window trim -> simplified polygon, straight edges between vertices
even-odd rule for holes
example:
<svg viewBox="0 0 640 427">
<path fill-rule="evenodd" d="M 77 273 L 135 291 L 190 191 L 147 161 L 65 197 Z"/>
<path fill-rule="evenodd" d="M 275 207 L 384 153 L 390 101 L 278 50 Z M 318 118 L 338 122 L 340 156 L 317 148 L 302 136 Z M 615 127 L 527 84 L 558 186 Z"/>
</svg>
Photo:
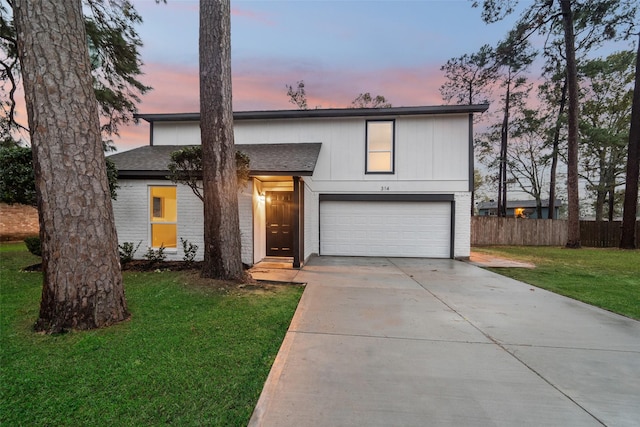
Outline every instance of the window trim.
<svg viewBox="0 0 640 427">
<path fill-rule="evenodd" d="M 366 120 L 365 125 L 365 174 L 370 175 L 391 175 L 395 174 L 395 143 L 396 137 L 395 132 L 396 128 L 395 124 L 396 120 L 394 119 L 378 119 L 374 120 Z M 369 146 L 369 123 L 391 123 L 392 128 L 391 149 L 390 153 L 391 157 L 391 169 L 388 171 L 369 171 L 369 157 L 370 153 Z"/>
<path fill-rule="evenodd" d="M 160 246 L 153 246 L 153 224 L 171 225 L 175 225 L 176 241 L 176 247 L 169 247 L 165 246 L 165 251 L 169 253 L 177 252 L 179 239 L 178 234 L 178 199 L 177 201 L 178 192 L 177 185 L 160 185 L 148 184 L 148 210 L 147 214 L 148 232 L 148 237 L 149 247 L 153 249 L 158 249 Z M 170 188 L 174 188 L 176 193 L 176 221 L 153 221 L 156 206 L 152 190 L 159 187 Z M 161 206 L 163 217 L 166 212 L 165 209 L 165 201 L 162 199 Z"/>
</svg>

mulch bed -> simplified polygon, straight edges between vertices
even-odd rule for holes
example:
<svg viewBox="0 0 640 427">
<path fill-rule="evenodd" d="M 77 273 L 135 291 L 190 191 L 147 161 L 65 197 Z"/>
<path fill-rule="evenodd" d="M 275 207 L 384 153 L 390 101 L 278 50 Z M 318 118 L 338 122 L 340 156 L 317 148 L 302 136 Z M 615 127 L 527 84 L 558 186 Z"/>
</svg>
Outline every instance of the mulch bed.
<svg viewBox="0 0 640 427">
<path fill-rule="evenodd" d="M 182 261 L 170 261 L 152 262 L 145 260 L 133 260 L 122 265 L 122 271 L 148 272 L 159 271 L 178 271 L 201 270 L 203 262 L 193 262 L 189 263 Z M 40 263 L 23 268 L 23 271 L 42 271 L 42 264 Z"/>
<path fill-rule="evenodd" d="M 201 270 L 203 262 L 202 261 L 189 263 L 182 261 L 168 261 L 152 262 L 145 260 L 132 260 L 122 265 L 122 271 L 128 271 L 145 272 L 161 270 L 162 271 L 174 271 Z"/>
</svg>

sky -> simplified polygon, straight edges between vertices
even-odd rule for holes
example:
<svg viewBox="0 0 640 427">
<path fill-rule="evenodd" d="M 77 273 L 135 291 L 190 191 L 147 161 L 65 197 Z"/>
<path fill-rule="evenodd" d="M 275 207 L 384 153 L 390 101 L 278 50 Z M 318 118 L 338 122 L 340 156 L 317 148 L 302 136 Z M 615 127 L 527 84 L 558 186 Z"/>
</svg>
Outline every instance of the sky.
<svg viewBox="0 0 640 427">
<path fill-rule="evenodd" d="M 347 107 L 360 93 L 369 92 L 373 95 L 382 95 L 395 106 L 443 105 L 439 89 L 445 78 L 440 68 L 448 59 L 477 51 L 484 43 L 494 45 L 505 36 L 515 18 L 490 25 L 482 23 L 479 8 L 473 8 L 470 0 L 319 0 L 255 1 L 231 0 L 231 26 L 233 107 L 235 111 L 287 109 L 297 108 L 288 100 L 286 84 L 296 87 L 297 81 L 304 80 L 309 108 Z M 143 82 L 153 87 L 138 106 L 139 113 L 168 113 L 197 112 L 199 107 L 198 79 L 198 2 L 194 0 L 168 0 L 166 4 L 158 4 L 153 0 L 134 0 L 134 4 L 144 21 L 137 29 L 142 40 Z M 119 152 L 148 144 L 148 123 L 142 123 L 121 128 L 120 137 L 114 140 Z"/>
</svg>

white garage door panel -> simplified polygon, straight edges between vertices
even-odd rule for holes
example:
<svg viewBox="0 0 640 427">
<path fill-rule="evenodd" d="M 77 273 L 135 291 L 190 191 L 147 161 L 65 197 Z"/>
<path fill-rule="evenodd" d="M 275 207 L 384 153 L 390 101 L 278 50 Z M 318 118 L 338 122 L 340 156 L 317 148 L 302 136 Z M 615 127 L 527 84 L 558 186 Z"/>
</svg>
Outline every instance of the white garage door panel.
<svg viewBox="0 0 640 427">
<path fill-rule="evenodd" d="M 450 254 L 451 219 L 450 202 L 387 202 L 323 201 L 320 207 L 321 221 L 320 251 L 321 255 L 384 256 L 449 258 Z"/>
</svg>

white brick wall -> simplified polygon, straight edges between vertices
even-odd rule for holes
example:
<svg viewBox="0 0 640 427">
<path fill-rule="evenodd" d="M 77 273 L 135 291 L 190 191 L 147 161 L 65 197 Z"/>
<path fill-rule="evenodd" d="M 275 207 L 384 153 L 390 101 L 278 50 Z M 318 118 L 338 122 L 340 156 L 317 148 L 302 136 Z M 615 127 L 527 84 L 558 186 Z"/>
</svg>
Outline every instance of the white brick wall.
<svg viewBox="0 0 640 427">
<path fill-rule="evenodd" d="M 150 245 L 149 202 L 149 186 L 166 186 L 172 184 L 165 180 L 121 180 L 119 182 L 118 199 L 113 202 L 113 206 L 119 243 L 131 242 L 135 245 L 142 242 L 134 255 L 135 259 L 141 259 Z M 177 185 L 178 222 L 177 226 L 178 240 L 176 249 L 166 249 L 167 260 L 182 260 L 184 255 L 180 239 L 184 239 L 198 246 L 195 260 L 202 260 L 204 255 L 203 227 L 203 204 L 193 193 L 189 187 L 182 185 Z M 252 265 L 253 251 L 252 200 L 250 187 L 239 195 L 239 215 L 241 232 L 242 254 L 242 262 Z"/>
<path fill-rule="evenodd" d="M 241 246 L 242 262 L 249 265 L 253 265 L 253 209 L 252 184 L 250 181 L 238 196 L 239 218 L 239 222 L 241 233 Z"/>
<path fill-rule="evenodd" d="M 470 255 L 470 226 L 471 194 L 468 192 L 461 192 L 459 193 L 455 193 L 455 239 L 454 258 L 468 258 Z"/>
<path fill-rule="evenodd" d="M 121 179 L 118 181 L 119 187 L 117 200 L 113 200 L 113 208 L 119 244 L 126 242 L 132 242 L 135 246 L 142 242 L 133 257 L 140 259 L 146 251 L 149 244 L 148 185 L 149 181 L 137 180 L 125 180 Z"/>
<path fill-rule="evenodd" d="M 184 239 L 198 246 L 195 260 L 202 260 L 204 256 L 204 239 L 203 232 L 204 228 L 203 209 L 203 203 L 193 192 L 190 188 L 184 185 L 177 185 L 178 227 L 178 250 L 166 258 L 169 260 L 182 260 L 184 255 L 180 238 Z"/>
<path fill-rule="evenodd" d="M 312 191 L 307 181 L 305 181 L 304 186 L 304 259 L 307 259 L 310 255 L 319 253 L 319 200 L 318 193 Z M 311 179 L 304 178 L 309 181 Z"/>
</svg>

